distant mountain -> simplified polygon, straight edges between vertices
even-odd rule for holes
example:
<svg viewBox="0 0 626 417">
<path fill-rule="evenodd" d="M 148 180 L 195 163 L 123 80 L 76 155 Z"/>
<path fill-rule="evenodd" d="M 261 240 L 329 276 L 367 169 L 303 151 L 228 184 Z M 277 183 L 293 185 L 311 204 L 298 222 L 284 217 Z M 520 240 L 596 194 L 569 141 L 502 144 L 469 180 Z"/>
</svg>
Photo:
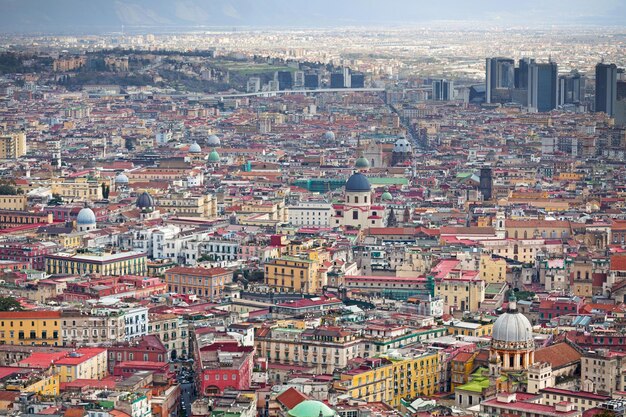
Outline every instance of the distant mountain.
<svg viewBox="0 0 626 417">
<path fill-rule="evenodd" d="M 489 25 L 512 24 L 519 26 L 539 24 L 593 24 L 626 25 L 626 2 L 619 0 L 527 0 L 515 2 L 506 2 L 494 0 L 446 0 L 436 1 L 414 0 L 0 0 L 0 32 L 22 32 L 95 33 L 124 30 L 131 32 L 160 32 L 176 30 L 190 30 L 214 27 L 228 28 L 257 27 L 285 28 L 292 27 L 318 27 L 323 28 L 345 26 L 380 25 L 397 25 L 450 20 L 479 22 Z"/>
</svg>

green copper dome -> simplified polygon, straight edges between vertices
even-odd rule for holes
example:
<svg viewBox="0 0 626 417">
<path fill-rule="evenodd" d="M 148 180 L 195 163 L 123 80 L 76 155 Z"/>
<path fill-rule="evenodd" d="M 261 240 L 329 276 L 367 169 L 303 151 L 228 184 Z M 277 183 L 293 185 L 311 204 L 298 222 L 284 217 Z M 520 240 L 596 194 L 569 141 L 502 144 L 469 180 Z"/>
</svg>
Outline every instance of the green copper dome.
<svg viewBox="0 0 626 417">
<path fill-rule="evenodd" d="M 368 169 L 370 166 L 370 164 L 368 160 L 362 156 L 358 158 L 355 163 L 355 168 L 360 169 Z"/>
<path fill-rule="evenodd" d="M 381 200 L 384 201 L 389 201 L 393 199 L 392 194 L 387 191 L 385 191 L 381 196 Z"/>
<path fill-rule="evenodd" d="M 288 412 L 289 417 L 333 417 L 337 413 L 325 404 L 319 401 L 311 400 L 305 400 L 300 403 Z"/>
<path fill-rule="evenodd" d="M 215 163 L 219 162 L 220 158 L 220 157 L 219 153 L 215 150 L 212 150 L 210 154 L 209 153 L 208 161 L 211 163 Z"/>
</svg>

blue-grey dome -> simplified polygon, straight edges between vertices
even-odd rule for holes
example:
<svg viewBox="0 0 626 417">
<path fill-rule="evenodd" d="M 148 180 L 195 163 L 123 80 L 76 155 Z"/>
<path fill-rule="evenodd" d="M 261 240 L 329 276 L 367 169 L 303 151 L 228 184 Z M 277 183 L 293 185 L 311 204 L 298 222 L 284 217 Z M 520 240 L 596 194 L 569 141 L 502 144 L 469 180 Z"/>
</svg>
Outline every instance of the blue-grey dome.
<svg viewBox="0 0 626 417">
<path fill-rule="evenodd" d="M 220 139 L 215 135 L 213 134 L 209 136 L 207 140 L 207 144 L 210 146 L 219 146 L 221 143 Z"/>
<path fill-rule="evenodd" d="M 189 152 L 192 153 L 201 153 L 202 150 L 201 149 L 200 145 L 196 142 L 194 142 L 189 148 Z"/>
<path fill-rule="evenodd" d="M 118 184 L 128 184 L 129 182 L 129 180 L 127 176 L 123 173 L 119 173 L 115 178 L 115 183 Z"/>
<path fill-rule="evenodd" d="M 96 217 L 94 213 L 90 208 L 86 207 L 82 209 L 81 209 L 77 216 L 77 217 L 76 221 L 77 225 L 92 225 L 96 224 Z"/>
<path fill-rule="evenodd" d="M 345 188 L 345 192 L 364 192 L 371 191 L 371 186 L 367 178 L 362 173 L 356 173 L 349 177 L 346 183 Z"/>
<path fill-rule="evenodd" d="M 154 207 L 154 201 L 152 197 L 149 193 L 145 192 L 143 192 L 137 199 L 136 203 L 136 207 L 142 210 L 143 211 L 148 211 L 153 209 Z"/>
<path fill-rule="evenodd" d="M 324 137 L 325 140 L 329 140 L 330 141 L 335 140 L 336 137 L 334 132 L 330 131 L 326 131 L 328 132 L 325 132 Z"/>
</svg>

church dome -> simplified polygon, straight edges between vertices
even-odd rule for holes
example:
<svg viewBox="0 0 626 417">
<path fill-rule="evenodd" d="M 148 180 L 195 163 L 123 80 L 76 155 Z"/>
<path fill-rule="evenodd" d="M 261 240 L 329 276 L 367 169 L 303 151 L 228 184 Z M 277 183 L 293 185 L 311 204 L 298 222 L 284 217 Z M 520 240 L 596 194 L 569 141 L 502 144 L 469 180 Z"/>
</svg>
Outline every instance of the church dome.
<svg viewBox="0 0 626 417">
<path fill-rule="evenodd" d="M 145 192 L 143 192 L 137 199 L 136 203 L 136 207 L 142 210 L 143 211 L 151 211 L 154 207 L 154 201 L 152 197 L 149 193 Z"/>
<path fill-rule="evenodd" d="M 213 134 L 209 136 L 207 140 L 207 144 L 210 146 L 220 146 L 221 142 L 219 138 L 215 135 Z"/>
<path fill-rule="evenodd" d="M 385 191 L 381 196 L 381 200 L 384 201 L 389 201 L 393 199 L 393 197 L 389 191 Z"/>
<path fill-rule="evenodd" d="M 128 184 L 129 182 L 129 180 L 127 176 L 123 173 L 119 173 L 115 178 L 115 184 Z"/>
<path fill-rule="evenodd" d="M 94 213 L 90 208 L 86 207 L 82 209 L 81 209 L 77 216 L 76 223 L 78 225 L 94 225 L 96 222 L 96 217 Z"/>
<path fill-rule="evenodd" d="M 370 167 L 370 163 L 369 162 L 365 157 L 362 156 L 358 158 L 355 163 L 355 168 L 360 169 L 367 169 Z"/>
<path fill-rule="evenodd" d="M 521 350 L 534 348 L 534 340 L 530 321 L 522 314 L 517 311 L 515 297 L 509 303 L 509 307 L 506 313 L 502 314 L 495 322 L 492 331 L 492 348 L 507 350 Z"/>
<path fill-rule="evenodd" d="M 345 188 L 345 192 L 366 192 L 371 191 L 371 186 L 368 179 L 362 173 L 356 173 L 349 177 L 346 183 Z"/>
<path fill-rule="evenodd" d="M 330 131 L 328 131 L 324 133 L 324 139 L 330 141 L 336 140 L 335 139 L 336 137 L 334 132 Z"/>
<path fill-rule="evenodd" d="M 200 146 L 197 142 L 194 142 L 189 148 L 189 152 L 192 153 L 201 153 L 202 151 L 201 147 Z"/>
<path fill-rule="evenodd" d="M 215 150 L 214 150 L 209 154 L 208 161 L 208 162 L 213 163 L 217 163 L 220 161 L 220 157 L 219 153 Z"/>
<path fill-rule="evenodd" d="M 289 411 L 288 414 L 291 417 L 334 417 L 337 413 L 325 404 L 319 401 L 311 400 L 306 400 L 301 402 Z"/>
<path fill-rule="evenodd" d="M 398 139 L 394 144 L 393 151 L 395 153 L 410 153 L 412 148 L 411 149 L 411 145 L 407 139 L 403 137 L 403 138 Z"/>
</svg>

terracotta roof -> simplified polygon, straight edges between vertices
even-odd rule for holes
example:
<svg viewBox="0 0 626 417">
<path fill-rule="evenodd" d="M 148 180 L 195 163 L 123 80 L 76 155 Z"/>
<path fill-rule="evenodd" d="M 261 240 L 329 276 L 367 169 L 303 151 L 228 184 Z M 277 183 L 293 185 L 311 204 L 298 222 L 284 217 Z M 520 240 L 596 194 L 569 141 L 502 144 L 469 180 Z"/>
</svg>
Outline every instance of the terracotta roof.
<svg viewBox="0 0 626 417">
<path fill-rule="evenodd" d="M 213 276 L 223 274 L 231 272 L 221 267 L 213 268 L 206 268 L 198 267 L 194 268 L 186 267 L 173 267 L 173 268 L 166 270 L 165 273 L 183 274 L 201 276 Z"/>
<path fill-rule="evenodd" d="M 568 344 L 564 342 L 563 342 L 539 349 L 535 352 L 535 362 L 546 362 L 551 364 L 553 369 L 557 369 L 580 361 L 581 355 L 578 351 Z"/>
<path fill-rule="evenodd" d="M 610 270 L 615 271 L 626 271 L 626 255 L 612 255 L 610 261 Z"/>
<path fill-rule="evenodd" d="M 0 312 L 0 318 L 5 319 L 13 319 L 17 320 L 22 319 L 45 319 L 60 318 L 60 311 L 14 311 L 12 312 Z"/>
<path fill-rule="evenodd" d="M 293 409 L 297 405 L 308 398 L 308 397 L 303 394 L 296 389 L 291 387 L 277 396 L 276 399 L 278 401 L 289 410 Z"/>
</svg>

